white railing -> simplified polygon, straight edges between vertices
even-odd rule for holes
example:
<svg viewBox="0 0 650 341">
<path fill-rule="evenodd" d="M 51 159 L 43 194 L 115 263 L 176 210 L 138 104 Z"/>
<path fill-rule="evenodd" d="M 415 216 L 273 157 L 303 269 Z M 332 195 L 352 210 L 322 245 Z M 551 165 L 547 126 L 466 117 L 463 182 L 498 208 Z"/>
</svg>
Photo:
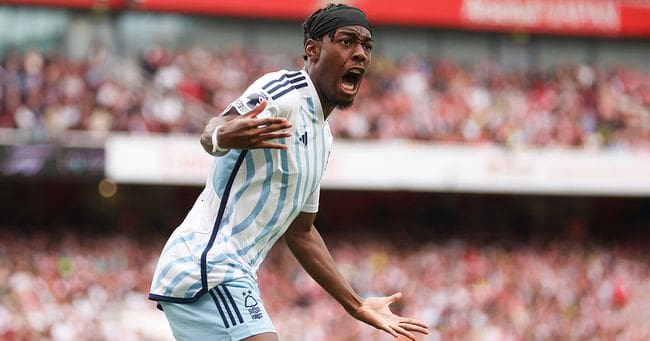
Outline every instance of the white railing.
<svg viewBox="0 0 650 341">
<path fill-rule="evenodd" d="M 400 190 L 460 192 L 513 193 L 575 195 L 609 195 L 650 196 L 650 151 L 551 149 L 520 149 L 514 150 L 493 146 L 448 145 L 403 141 L 381 142 L 353 142 L 338 139 L 335 143 L 322 185 L 326 189 Z M 154 136 L 139 136 L 111 135 L 106 142 L 106 175 L 118 182 L 137 183 L 204 185 L 213 158 L 202 150 L 197 136 L 178 135 Z"/>
</svg>

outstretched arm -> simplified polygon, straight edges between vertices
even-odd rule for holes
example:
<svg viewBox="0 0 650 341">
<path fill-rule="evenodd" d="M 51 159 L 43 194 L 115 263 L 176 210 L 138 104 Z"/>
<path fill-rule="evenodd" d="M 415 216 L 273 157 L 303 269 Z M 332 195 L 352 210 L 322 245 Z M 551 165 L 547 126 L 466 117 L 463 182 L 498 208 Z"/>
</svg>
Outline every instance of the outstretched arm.
<svg viewBox="0 0 650 341">
<path fill-rule="evenodd" d="M 400 334 L 405 336 L 412 340 L 416 340 L 412 332 L 428 334 L 427 325 L 414 319 L 401 317 L 396 315 L 390 311 L 389 305 L 402 297 L 400 292 L 387 297 L 372 297 L 365 299 L 360 298 L 338 270 L 334 261 L 319 233 L 313 225 L 315 214 L 301 212 L 284 235 L 284 239 L 290 250 L 302 266 L 310 275 L 313 279 L 341 304 L 348 313 L 357 319 L 384 331 L 396 337 Z"/>
<path fill-rule="evenodd" d="M 287 149 L 286 145 L 278 143 L 270 142 L 270 140 L 291 136 L 291 132 L 284 130 L 291 127 L 290 122 L 284 118 L 274 117 L 259 118 L 257 117 L 266 107 L 266 101 L 263 101 L 251 111 L 241 116 L 233 107 L 223 115 L 211 119 L 205 127 L 200 139 L 202 145 L 205 151 L 214 155 L 219 155 L 219 153 L 213 153 L 213 136 L 217 128 L 219 129 L 216 134 L 218 142 L 218 146 L 222 149 L 229 149 L 234 148 L 243 149 L 260 148 Z"/>
</svg>

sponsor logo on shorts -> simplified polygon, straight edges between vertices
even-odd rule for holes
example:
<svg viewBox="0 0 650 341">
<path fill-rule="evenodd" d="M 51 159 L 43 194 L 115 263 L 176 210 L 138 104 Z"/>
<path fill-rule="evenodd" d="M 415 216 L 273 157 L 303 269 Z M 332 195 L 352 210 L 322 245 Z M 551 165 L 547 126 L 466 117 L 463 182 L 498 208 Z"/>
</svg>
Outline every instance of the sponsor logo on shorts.
<svg viewBox="0 0 650 341">
<path fill-rule="evenodd" d="M 260 308 L 258 306 L 258 301 L 252 296 L 252 292 L 249 290 L 243 292 L 244 300 L 244 304 L 248 311 L 252 319 L 260 319 L 264 316 L 263 315 Z"/>
</svg>

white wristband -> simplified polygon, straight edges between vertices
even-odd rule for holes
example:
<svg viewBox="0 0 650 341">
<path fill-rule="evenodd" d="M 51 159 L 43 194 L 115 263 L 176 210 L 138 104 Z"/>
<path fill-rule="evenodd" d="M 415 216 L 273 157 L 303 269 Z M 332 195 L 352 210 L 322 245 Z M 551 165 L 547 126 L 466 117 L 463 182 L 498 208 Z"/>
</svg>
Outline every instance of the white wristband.
<svg viewBox="0 0 650 341">
<path fill-rule="evenodd" d="M 221 148 L 218 144 L 218 131 L 221 126 L 217 126 L 214 130 L 212 134 L 212 153 L 224 153 L 228 151 L 230 149 Z"/>
</svg>

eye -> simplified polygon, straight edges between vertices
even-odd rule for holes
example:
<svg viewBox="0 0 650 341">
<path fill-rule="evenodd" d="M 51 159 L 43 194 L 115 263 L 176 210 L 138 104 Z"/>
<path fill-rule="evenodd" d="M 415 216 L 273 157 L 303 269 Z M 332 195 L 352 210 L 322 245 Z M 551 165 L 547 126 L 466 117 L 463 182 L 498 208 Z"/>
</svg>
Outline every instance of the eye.
<svg viewBox="0 0 650 341">
<path fill-rule="evenodd" d="M 342 44 L 348 46 L 352 44 L 354 42 L 350 39 L 342 39 Z"/>
<path fill-rule="evenodd" d="M 373 49 L 373 45 L 368 43 L 364 44 L 363 45 L 364 49 L 369 52 L 371 52 Z"/>
</svg>

